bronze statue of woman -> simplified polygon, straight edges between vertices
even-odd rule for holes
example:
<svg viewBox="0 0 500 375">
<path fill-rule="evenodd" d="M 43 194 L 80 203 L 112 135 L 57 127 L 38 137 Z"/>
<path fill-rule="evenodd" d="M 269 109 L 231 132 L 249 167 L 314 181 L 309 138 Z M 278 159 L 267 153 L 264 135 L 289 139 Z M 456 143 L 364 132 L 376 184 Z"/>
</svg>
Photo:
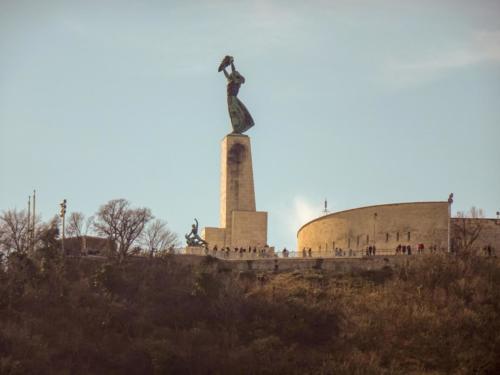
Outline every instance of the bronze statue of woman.
<svg viewBox="0 0 500 375">
<path fill-rule="evenodd" d="M 228 81 L 227 88 L 227 96 L 228 108 L 233 130 L 233 133 L 242 134 L 254 125 L 254 120 L 245 106 L 237 97 L 241 84 L 245 83 L 245 78 L 235 69 L 234 62 L 234 58 L 231 56 L 225 56 L 218 68 L 218 72 L 223 71 Z M 226 68 L 231 65 L 231 73 L 226 72 Z"/>
</svg>

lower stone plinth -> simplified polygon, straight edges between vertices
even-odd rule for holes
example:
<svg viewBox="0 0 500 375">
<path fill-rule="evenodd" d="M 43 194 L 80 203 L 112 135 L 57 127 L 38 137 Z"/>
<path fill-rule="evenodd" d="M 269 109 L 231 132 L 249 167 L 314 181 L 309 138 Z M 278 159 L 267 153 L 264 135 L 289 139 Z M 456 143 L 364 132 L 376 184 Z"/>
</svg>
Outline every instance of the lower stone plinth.
<svg viewBox="0 0 500 375">
<path fill-rule="evenodd" d="M 267 245 L 267 212 L 245 211 L 233 211 L 232 216 L 232 221 L 231 246 L 234 247 L 255 247 L 259 248 Z"/>
<path fill-rule="evenodd" d="M 199 246 L 187 246 L 186 248 L 185 246 L 184 252 L 185 254 L 194 255 L 206 255 L 208 250 L 203 247 Z"/>
<path fill-rule="evenodd" d="M 232 248 L 247 248 L 251 247 L 262 248 L 267 244 L 267 223 L 268 219 L 267 212 L 245 211 L 232 211 L 231 230 L 224 228 L 205 227 L 202 231 L 202 237 L 208 244 L 208 249 L 213 249 L 215 246 L 219 249 L 227 247 Z"/>
<path fill-rule="evenodd" d="M 201 236 L 208 244 L 209 249 L 213 249 L 215 246 L 219 249 L 225 247 L 225 235 L 226 231 L 225 228 L 205 227 L 202 231 Z"/>
</svg>

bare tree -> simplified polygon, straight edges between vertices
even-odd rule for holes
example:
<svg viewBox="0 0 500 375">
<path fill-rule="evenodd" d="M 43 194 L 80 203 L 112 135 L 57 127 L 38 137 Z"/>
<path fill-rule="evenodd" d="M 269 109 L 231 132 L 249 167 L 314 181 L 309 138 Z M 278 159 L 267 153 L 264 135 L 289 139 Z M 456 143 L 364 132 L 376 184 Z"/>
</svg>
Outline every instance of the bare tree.
<svg viewBox="0 0 500 375">
<path fill-rule="evenodd" d="M 80 212 L 72 212 L 69 216 L 67 225 L 66 230 L 66 236 L 71 237 L 76 237 L 79 243 L 80 248 L 80 252 L 87 253 L 87 244 L 86 237 L 93 228 L 94 222 L 94 216 L 90 216 L 89 218 L 85 219 L 85 215 Z"/>
<path fill-rule="evenodd" d="M 456 250 L 471 250 L 475 242 L 479 236 L 483 228 L 483 222 L 479 219 L 484 218 L 484 210 L 473 206 L 467 212 L 461 211 L 457 212 L 456 216 L 452 221 L 452 228 L 454 248 Z"/>
<path fill-rule="evenodd" d="M 0 249 L 7 254 L 13 251 L 23 252 L 28 250 L 29 242 L 29 227 L 27 211 L 25 210 L 18 211 L 17 209 L 3 211 L 0 217 Z"/>
<path fill-rule="evenodd" d="M 469 209 L 468 213 L 464 214 L 464 213 L 459 211 L 457 214 L 457 218 L 460 213 L 463 216 L 476 219 L 479 218 L 484 218 L 484 211 L 482 208 L 478 208 L 474 206 L 473 206 Z"/>
<path fill-rule="evenodd" d="M 128 255 L 132 249 L 132 245 L 138 240 L 146 225 L 153 217 L 149 208 L 130 208 L 130 203 L 124 199 L 111 200 L 111 201 L 100 207 L 94 227 L 99 234 L 107 236 L 115 245 L 119 260 L 122 261 Z"/>
<path fill-rule="evenodd" d="M 176 246 L 178 243 L 178 236 L 173 232 L 169 229 L 166 222 L 159 219 L 156 219 L 147 226 L 143 233 L 141 237 L 141 244 L 146 250 L 150 257 L 154 257 L 155 253 L 160 253 L 166 250 L 172 246 Z"/>
<path fill-rule="evenodd" d="M 66 235 L 69 237 L 76 237 L 81 238 L 79 237 L 85 236 L 93 229 L 94 221 L 94 216 L 91 216 L 86 219 L 84 214 L 80 212 L 72 212 L 69 216 L 66 231 Z"/>
</svg>

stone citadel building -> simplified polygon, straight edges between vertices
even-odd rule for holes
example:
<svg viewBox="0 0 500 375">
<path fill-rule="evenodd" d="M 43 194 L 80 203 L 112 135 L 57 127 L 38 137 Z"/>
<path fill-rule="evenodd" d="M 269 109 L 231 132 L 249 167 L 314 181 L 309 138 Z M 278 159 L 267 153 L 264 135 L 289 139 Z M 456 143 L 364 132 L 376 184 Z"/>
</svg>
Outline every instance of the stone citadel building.
<svg viewBox="0 0 500 375">
<path fill-rule="evenodd" d="M 423 244 L 426 249 L 447 250 L 449 245 L 452 250 L 466 245 L 473 248 L 486 251 L 489 246 L 493 251 L 500 248 L 500 219 L 494 219 L 450 218 L 450 207 L 448 201 L 421 202 L 386 204 L 351 209 L 334 213 L 319 217 L 305 224 L 297 231 L 298 250 L 311 248 L 313 255 L 320 256 L 335 252 L 335 249 L 350 250 L 362 254 L 368 246 L 375 246 L 378 254 L 394 254 L 395 250 L 399 245 L 410 246 L 415 253 L 419 245 Z"/>
</svg>

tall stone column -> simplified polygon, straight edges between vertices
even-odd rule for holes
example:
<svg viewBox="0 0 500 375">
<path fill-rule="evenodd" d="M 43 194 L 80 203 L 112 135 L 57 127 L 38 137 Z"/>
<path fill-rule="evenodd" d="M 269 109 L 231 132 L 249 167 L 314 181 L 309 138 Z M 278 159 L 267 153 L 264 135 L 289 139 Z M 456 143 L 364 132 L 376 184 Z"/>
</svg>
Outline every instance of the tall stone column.
<svg viewBox="0 0 500 375">
<path fill-rule="evenodd" d="M 248 136 L 239 134 L 230 134 L 225 137 L 221 144 L 221 170 L 220 193 L 220 228 L 226 228 L 226 241 L 231 243 L 231 235 L 233 211 L 256 211 L 255 196 L 250 139 Z"/>
<path fill-rule="evenodd" d="M 256 207 L 250 137 L 240 134 L 229 134 L 222 140 L 221 147 L 220 204 L 220 228 L 205 228 L 204 233 L 205 240 L 209 241 L 209 246 L 250 247 L 260 247 L 267 244 L 267 212 L 257 212 Z"/>
</svg>

